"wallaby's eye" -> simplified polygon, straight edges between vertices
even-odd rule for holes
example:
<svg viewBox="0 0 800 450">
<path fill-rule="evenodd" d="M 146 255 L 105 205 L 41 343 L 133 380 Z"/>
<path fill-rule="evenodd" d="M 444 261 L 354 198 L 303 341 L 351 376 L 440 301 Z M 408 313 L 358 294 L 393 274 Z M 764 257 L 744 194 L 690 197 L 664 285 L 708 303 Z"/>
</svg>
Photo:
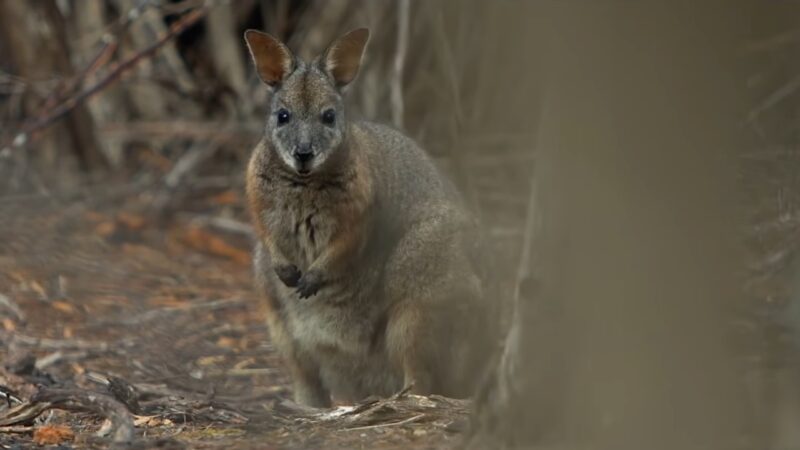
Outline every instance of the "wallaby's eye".
<svg viewBox="0 0 800 450">
<path fill-rule="evenodd" d="M 284 108 L 282 108 L 278 110 L 277 115 L 277 122 L 279 126 L 284 125 L 289 122 L 291 118 L 291 114 Z"/>
<path fill-rule="evenodd" d="M 336 119 L 336 115 L 334 110 L 332 109 L 326 109 L 322 114 L 321 119 L 323 123 L 330 126 L 334 124 Z"/>
</svg>

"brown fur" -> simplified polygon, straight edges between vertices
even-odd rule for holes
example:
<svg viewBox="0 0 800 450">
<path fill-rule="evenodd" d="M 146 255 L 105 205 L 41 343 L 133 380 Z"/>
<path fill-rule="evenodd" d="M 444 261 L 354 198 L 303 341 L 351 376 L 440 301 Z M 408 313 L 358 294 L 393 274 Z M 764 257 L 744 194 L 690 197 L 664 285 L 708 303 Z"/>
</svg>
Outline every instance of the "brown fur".
<svg viewBox="0 0 800 450">
<path fill-rule="evenodd" d="M 376 124 L 346 122 L 341 100 L 341 89 L 354 79 L 368 33 L 362 30 L 350 33 L 334 43 L 324 55 L 312 64 L 294 59 L 281 44 L 259 34 L 246 37 L 257 67 L 288 68 L 276 76 L 265 136 L 253 152 L 247 171 L 247 197 L 258 237 L 254 258 L 256 282 L 264 297 L 272 339 L 286 361 L 295 383 L 295 400 L 315 406 L 329 406 L 332 396 L 350 402 L 372 394 L 389 395 L 412 383 L 416 393 L 469 396 L 494 341 L 492 308 L 486 300 L 476 269 L 474 247 L 478 241 L 477 227 L 454 191 L 421 149 L 399 132 Z M 296 152 L 305 144 L 314 151 L 310 169 L 304 174 Z M 335 109 L 337 121 L 319 125 L 325 109 Z M 284 109 L 292 118 L 280 124 L 274 116 Z M 258 61 L 264 58 L 280 58 L 267 63 Z"/>
</svg>

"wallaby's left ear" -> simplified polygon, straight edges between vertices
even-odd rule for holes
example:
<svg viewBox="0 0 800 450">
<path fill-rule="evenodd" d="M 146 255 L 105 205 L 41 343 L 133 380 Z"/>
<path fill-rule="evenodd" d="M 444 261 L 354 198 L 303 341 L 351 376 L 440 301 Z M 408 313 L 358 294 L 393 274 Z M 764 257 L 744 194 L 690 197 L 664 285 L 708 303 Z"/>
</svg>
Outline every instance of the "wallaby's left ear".
<svg viewBox="0 0 800 450">
<path fill-rule="evenodd" d="M 257 72 L 261 80 L 268 85 L 273 88 L 280 84 L 295 68 L 295 62 L 294 57 L 288 48 L 276 38 L 266 33 L 254 30 L 247 30 L 244 36 L 256 67 Z"/>
<path fill-rule="evenodd" d="M 349 32 L 332 43 L 322 56 L 320 62 L 322 67 L 333 79 L 337 87 L 341 88 L 352 82 L 356 77 L 358 73 L 364 51 L 369 38 L 369 30 L 366 28 L 360 28 Z"/>
</svg>

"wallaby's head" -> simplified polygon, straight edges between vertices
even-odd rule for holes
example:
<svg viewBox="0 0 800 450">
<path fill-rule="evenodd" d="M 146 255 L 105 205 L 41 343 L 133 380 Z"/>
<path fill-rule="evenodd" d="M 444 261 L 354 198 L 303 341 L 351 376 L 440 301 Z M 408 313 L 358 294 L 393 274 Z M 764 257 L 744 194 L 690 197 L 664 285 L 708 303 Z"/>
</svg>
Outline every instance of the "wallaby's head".
<svg viewBox="0 0 800 450">
<path fill-rule="evenodd" d="M 284 164 L 300 175 L 306 176 L 320 170 L 327 161 L 333 160 L 345 137 L 346 123 L 342 97 L 344 88 L 356 78 L 369 34 L 368 29 L 362 28 L 348 33 L 333 42 L 323 54 L 310 63 L 295 57 L 285 45 L 268 34 L 253 30 L 245 31 L 245 39 L 260 79 L 271 89 L 265 133 Z"/>
</svg>

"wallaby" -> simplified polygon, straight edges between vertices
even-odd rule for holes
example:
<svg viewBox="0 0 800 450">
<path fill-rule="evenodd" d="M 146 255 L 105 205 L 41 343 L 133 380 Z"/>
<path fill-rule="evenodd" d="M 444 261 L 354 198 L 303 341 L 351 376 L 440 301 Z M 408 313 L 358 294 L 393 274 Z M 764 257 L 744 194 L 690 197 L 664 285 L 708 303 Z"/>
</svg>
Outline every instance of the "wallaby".
<svg viewBox="0 0 800 450">
<path fill-rule="evenodd" d="M 342 94 L 357 76 L 370 31 L 362 28 L 349 32 L 332 43 L 322 55 L 310 62 L 296 58 L 282 42 L 267 34 L 249 29 L 244 35 L 259 77 L 270 88 L 264 137 L 253 150 L 246 174 L 247 197 L 258 238 L 254 253 L 255 280 L 266 305 L 271 337 L 293 376 L 295 402 L 325 408 L 333 399 L 350 403 L 371 395 L 388 396 L 408 386 L 415 393 L 465 397 L 471 395 L 493 344 L 492 309 L 485 297 L 477 265 L 478 226 L 456 193 L 422 149 L 399 131 L 373 123 L 348 121 Z"/>
</svg>

